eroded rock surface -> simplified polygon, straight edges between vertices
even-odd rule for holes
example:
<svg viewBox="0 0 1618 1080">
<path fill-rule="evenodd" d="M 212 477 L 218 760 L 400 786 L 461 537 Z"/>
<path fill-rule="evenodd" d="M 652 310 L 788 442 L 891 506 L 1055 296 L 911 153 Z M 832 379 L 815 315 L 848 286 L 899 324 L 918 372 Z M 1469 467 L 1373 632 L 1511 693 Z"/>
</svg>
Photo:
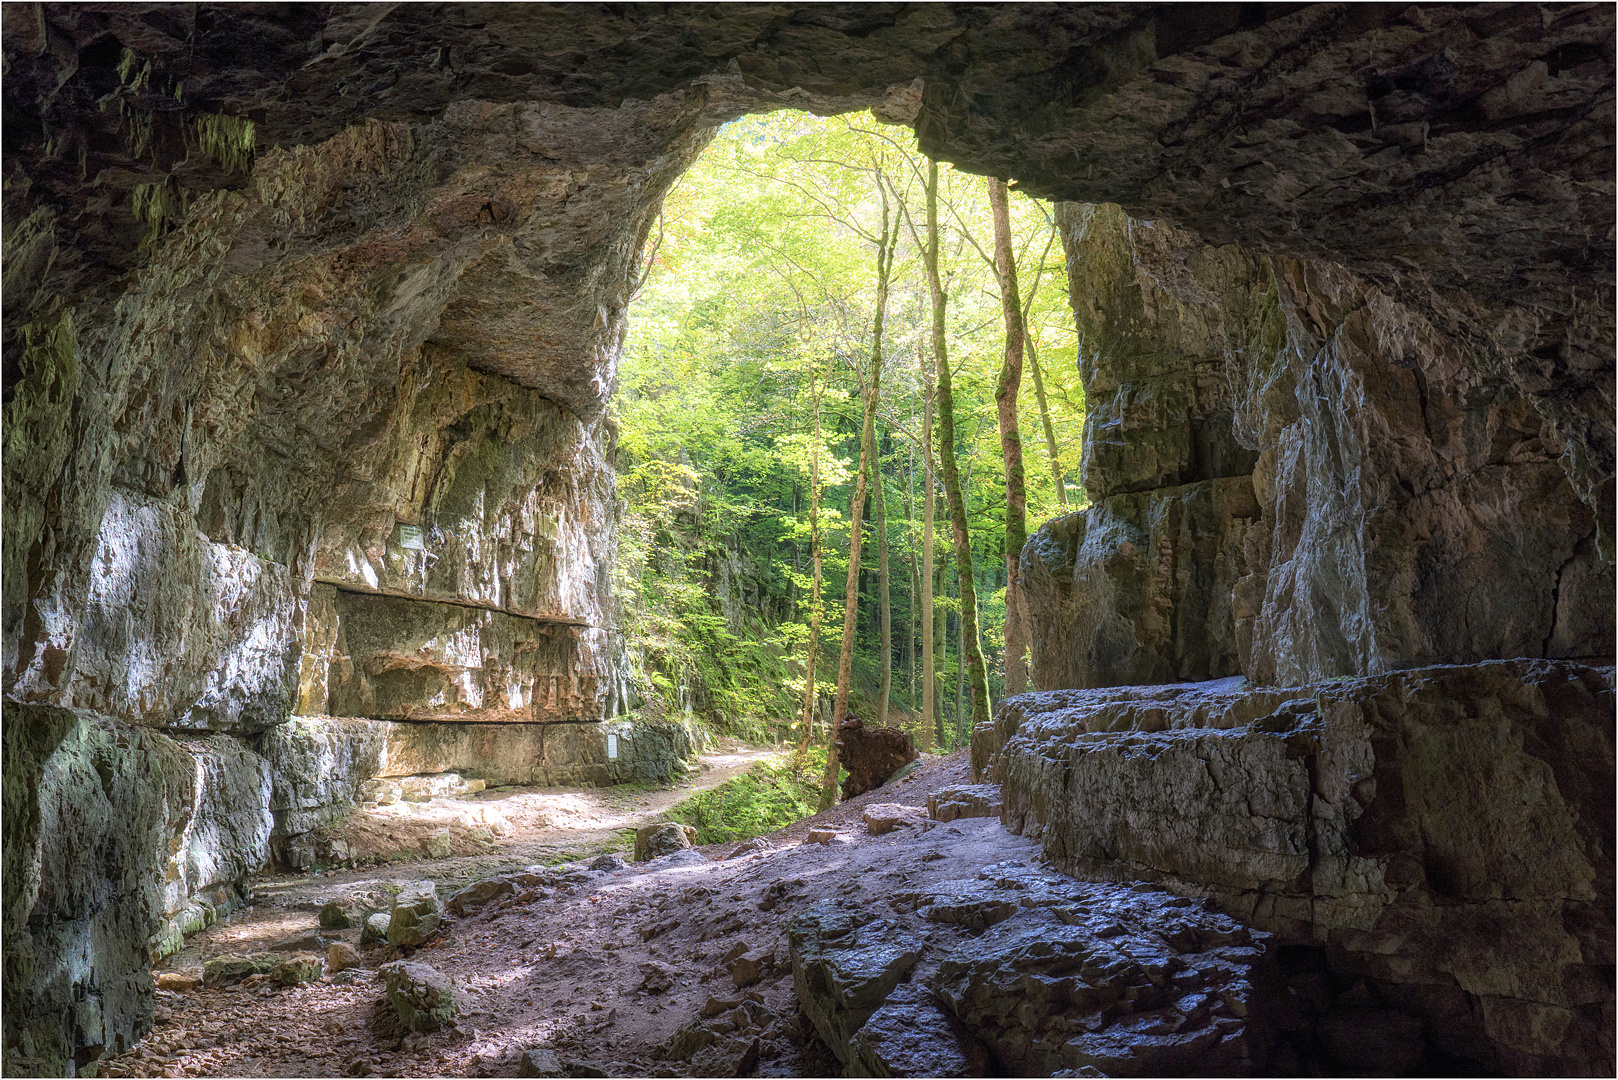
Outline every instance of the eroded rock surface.
<svg viewBox="0 0 1618 1080">
<path fill-rule="evenodd" d="M 1094 505 L 1046 524 L 1031 538 L 1022 559 L 1028 610 L 1042 632 L 1033 635 L 1033 678 L 1044 689 L 1203 680 L 1241 674 L 1258 683 L 1281 684 L 1504 656 L 1587 657 L 1612 655 L 1613 565 L 1598 549 L 1598 521 L 1542 408 L 1506 375 L 1477 370 L 1465 338 L 1342 268 L 1299 259 L 1259 258 L 1236 246 L 1217 247 L 1164 221 L 1131 220 L 1118 207 L 1059 206 L 1088 400 L 1082 475 Z"/>
<path fill-rule="evenodd" d="M 913 124 L 927 153 L 1099 210 L 1063 209 L 1070 273 L 1093 274 L 1098 307 L 1078 314 L 1094 418 L 1084 468 L 1096 505 L 1036 536 L 1024 558 L 1042 688 L 1241 675 L 1272 686 L 1506 656 L 1609 657 L 1613 648 L 1613 9 L 1601 6 L 734 6 L 282 8 L 52 5 L 5 21 L 4 584 L 0 636 L 7 699 L 5 1035 L 9 1069 L 77 1070 L 143 1030 L 151 993 L 131 956 L 230 903 L 227 879 L 262 851 L 309 866 L 377 745 L 359 718 L 560 722 L 540 737 L 566 740 L 632 704 L 609 631 L 607 584 L 615 539 L 611 428 L 603 418 L 643 241 L 662 195 L 718 122 L 761 108 L 874 109 L 880 119 Z M 1473 994 L 1504 1060 L 1532 1068 L 1574 1024 L 1571 990 L 1531 1016 L 1485 978 Z M 337 711 L 352 719 L 286 747 L 275 733 L 289 714 Z M 37 853 L 60 850 L 93 836 L 95 860 L 45 881 Z M 1532 770 L 1475 782 L 1536 797 L 1548 784 Z M 1554 851 L 1539 877 L 1566 877 Z M 1327 1041 L 1355 1045 L 1352 1023 Z"/>
<path fill-rule="evenodd" d="M 1006 821 L 1039 840 L 1054 862 L 1084 876 L 1155 880 L 1213 896 L 1224 909 L 1323 957 L 1299 978 L 1332 978 L 1335 992 L 1311 990 L 1309 1006 L 1338 1037 L 1377 1009 L 1417 1019 L 1423 1043 L 1399 1051 L 1518 1073 L 1591 1069 L 1611 1056 L 1612 986 L 1591 968 L 1612 963 L 1612 938 L 1595 930 L 1612 912 L 1612 672 L 1564 662 L 1520 660 L 1417 670 L 1282 690 L 1141 688 L 1043 694 L 1010 699 L 978 751 L 990 774 L 1002 778 Z M 1339 1006 L 1335 999 L 1360 982 L 1364 986 Z"/>
</svg>

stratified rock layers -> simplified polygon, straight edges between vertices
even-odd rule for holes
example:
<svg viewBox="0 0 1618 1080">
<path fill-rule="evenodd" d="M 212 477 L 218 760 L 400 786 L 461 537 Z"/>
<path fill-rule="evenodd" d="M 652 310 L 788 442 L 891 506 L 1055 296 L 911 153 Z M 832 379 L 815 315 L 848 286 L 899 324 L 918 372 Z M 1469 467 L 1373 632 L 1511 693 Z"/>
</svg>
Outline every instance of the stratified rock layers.
<svg viewBox="0 0 1618 1080">
<path fill-rule="evenodd" d="M 1530 401 L 1507 381 L 1478 372 L 1464 347 L 1371 285 L 1322 262 L 1256 258 L 1235 247 L 1214 248 L 1166 223 L 1130 220 L 1117 207 L 1059 206 L 1088 400 L 1082 475 L 1093 506 L 1048 523 L 1032 537 L 1021 559 L 1033 634 L 1033 679 L 1043 689 L 1197 680 L 1241 674 L 1258 683 L 1291 683 L 1506 656 L 1601 657 L 1613 652 L 1614 566 L 1597 552 L 1597 521 L 1559 463 L 1556 443 Z"/>
<path fill-rule="evenodd" d="M 1365 1006 L 1419 1019 L 1426 1046 L 1448 1059 L 1513 1073 L 1574 1073 L 1609 1068 L 1613 1053 L 1613 717 L 1612 672 L 1565 662 L 1518 660 L 1416 670 L 1281 690 L 1245 691 L 1233 684 L 1036 693 L 1007 701 L 995 727 L 976 735 L 975 757 L 1003 784 L 1004 818 L 1012 828 L 1037 837 L 1056 864 L 1082 876 L 1151 880 L 1213 898 L 1221 907 L 1288 943 L 1319 948 L 1344 1000 L 1315 1003 L 1328 1017 Z"/>
</svg>

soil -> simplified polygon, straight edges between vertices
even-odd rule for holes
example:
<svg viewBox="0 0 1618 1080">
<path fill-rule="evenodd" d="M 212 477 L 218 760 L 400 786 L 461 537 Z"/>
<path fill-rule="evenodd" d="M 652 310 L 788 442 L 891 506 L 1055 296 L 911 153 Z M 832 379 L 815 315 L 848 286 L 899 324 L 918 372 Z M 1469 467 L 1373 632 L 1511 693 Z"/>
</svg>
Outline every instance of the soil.
<svg viewBox="0 0 1618 1080">
<path fill-rule="evenodd" d="M 517 1076 L 524 1049 L 546 1046 L 562 1057 L 597 1062 L 612 1076 L 700 1075 L 704 1059 L 669 1061 L 664 1051 L 681 1026 L 697 1018 L 710 997 L 731 1000 L 743 994 L 723 960 L 741 950 L 763 961 L 764 977 L 752 987 L 769 1018 L 755 1068 L 759 1076 L 828 1076 L 842 1070 L 798 1016 L 784 927 L 792 914 L 817 898 L 844 898 L 886 913 L 894 891 L 974 875 L 979 867 L 1009 859 L 1035 860 L 1039 848 L 988 818 L 905 827 L 881 836 L 867 836 L 860 814 L 872 802 L 924 806 L 929 791 L 969 780 L 965 753 L 927 758 L 915 773 L 770 835 L 768 849 L 737 853 L 735 844 L 703 848 L 610 872 L 579 874 L 573 886 L 522 894 L 455 919 L 410 957 L 450 976 L 460 992 L 461 1011 L 451 1028 L 413 1036 L 401 1030 L 373 968 L 402 951 L 379 946 L 364 954 L 366 968 L 286 989 L 258 976 L 233 988 L 159 992 L 158 1025 L 142 1044 L 102 1065 L 107 1076 L 437 1076 Z M 316 930 L 318 909 L 326 900 L 403 881 L 434 879 L 443 898 L 470 880 L 564 854 L 596 852 L 621 829 L 649 820 L 689 792 L 557 791 L 506 794 L 545 807 L 546 825 L 495 843 L 493 854 L 394 864 L 381 869 L 256 881 L 253 906 L 195 936 L 156 970 L 196 973 L 209 955 L 260 951 L 279 937 Z M 731 747 L 713 760 L 699 782 L 709 787 L 768 753 Z M 929 928 L 929 948 L 949 949 L 964 932 L 954 926 Z M 827 845 L 806 840 L 811 829 L 836 829 Z M 359 930 L 322 932 L 358 944 Z"/>
</svg>

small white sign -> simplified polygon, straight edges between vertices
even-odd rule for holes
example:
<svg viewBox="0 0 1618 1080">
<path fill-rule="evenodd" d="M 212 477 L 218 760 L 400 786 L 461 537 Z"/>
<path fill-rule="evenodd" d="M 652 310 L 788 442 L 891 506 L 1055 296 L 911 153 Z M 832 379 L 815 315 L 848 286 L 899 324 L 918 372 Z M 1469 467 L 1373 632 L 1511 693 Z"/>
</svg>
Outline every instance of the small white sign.
<svg viewBox="0 0 1618 1080">
<path fill-rule="evenodd" d="M 618 757 L 618 739 L 616 734 L 609 733 L 607 736 L 607 751 L 609 759 L 614 760 Z"/>
<path fill-rule="evenodd" d="M 423 531 L 420 527 L 402 524 L 398 526 L 400 547 L 405 550 L 421 551 L 425 550 Z"/>
</svg>

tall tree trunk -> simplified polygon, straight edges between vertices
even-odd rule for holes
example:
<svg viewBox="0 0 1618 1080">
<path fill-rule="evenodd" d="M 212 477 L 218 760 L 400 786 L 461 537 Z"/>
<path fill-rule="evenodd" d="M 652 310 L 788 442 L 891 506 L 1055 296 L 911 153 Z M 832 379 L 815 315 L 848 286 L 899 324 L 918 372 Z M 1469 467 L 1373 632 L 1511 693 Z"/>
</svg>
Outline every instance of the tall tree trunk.
<svg viewBox="0 0 1618 1080">
<path fill-rule="evenodd" d="M 947 610 L 944 605 L 936 603 L 936 598 L 945 594 L 944 564 L 940 563 L 935 567 L 933 594 L 935 598 L 935 607 L 932 632 L 936 657 L 940 659 L 935 662 L 934 688 L 934 712 L 933 719 L 938 745 L 943 746 L 945 741 L 945 731 L 943 713 L 943 687 L 937 673 L 938 664 L 947 661 Z"/>
<path fill-rule="evenodd" d="M 935 481 L 933 463 L 932 437 L 934 393 L 930 362 L 923 362 L 924 416 L 923 420 L 924 494 L 923 503 L 922 582 L 923 662 L 922 709 L 928 734 L 926 748 L 931 749 L 934 731 L 939 720 L 935 647 L 937 635 L 937 616 L 943 613 L 935 604 L 934 530 L 935 526 Z"/>
<path fill-rule="evenodd" d="M 1041 371 L 1034 342 L 1030 336 L 1027 341 L 1028 358 L 1035 389 L 1054 486 L 1060 505 L 1067 506 L 1068 502 L 1063 471 L 1061 466 L 1051 417 L 1045 393 Z"/>
<path fill-rule="evenodd" d="M 860 449 L 860 463 L 856 473 L 856 484 L 850 507 L 850 543 L 844 619 L 833 720 L 829 734 L 828 758 L 819 801 L 821 809 L 829 808 L 837 799 L 838 758 L 837 741 L 839 731 L 847 717 L 852 669 L 853 642 L 857 623 L 862 517 L 867 484 L 867 469 L 875 462 L 874 423 L 879 400 L 883 359 L 882 337 L 891 266 L 898 238 L 897 219 L 890 223 L 888 196 L 879 172 L 878 188 L 882 201 L 882 231 L 877 250 L 878 275 L 871 360 L 871 374 L 864 404 Z"/>
<path fill-rule="evenodd" d="M 906 667 L 907 673 L 907 707 L 912 714 L 916 713 L 917 636 L 918 632 L 917 603 L 920 592 L 919 568 L 916 556 L 916 547 L 910 528 L 913 521 L 915 446 L 911 445 L 907 448 L 904 514 L 908 574 Z"/>
<path fill-rule="evenodd" d="M 928 242 L 925 258 L 932 306 L 933 351 L 937 362 L 939 445 L 940 462 L 956 554 L 957 571 L 960 583 L 960 607 L 962 651 L 975 693 L 971 728 L 989 718 L 987 677 L 979 640 L 970 540 L 955 452 L 955 428 L 953 395 L 945 332 L 945 300 L 938 268 L 937 162 L 930 163 L 927 198 Z"/>
<path fill-rule="evenodd" d="M 1027 634 L 1021 607 L 1019 580 L 1019 558 L 1027 538 L 1026 491 L 1018 408 L 1026 333 L 1011 237 L 1007 186 L 1003 180 L 989 178 L 988 185 L 994 232 L 994 251 L 1005 325 L 1004 359 L 995 390 L 1006 484 L 1005 547 L 1006 579 L 1006 616 L 1004 670 L 1005 694 L 1023 694 L 1027 683 Z"/>
<path fill-rule="evenodd" d="M 800 764 L 806 756 L 812 740 L 813 719 L 817 704 L 816 670 L 821 622 L 822 567 L 819 522 L 819 460 L 821 444 L 820 411 L 821 394 L 817 385 L 813 400 L 813 440 L 811 444 L 810 479 L 810 523 L 811 527 L 810 554 L 812 569 L 812 589 L 810 597 L 810 632 L 806 670 L 803 730 L 797 753 Z"/>
<path fill-rule="evenodd" d="M 883 658 L 881 684 L 878 703 L 877 722 L 879 727 L 887 727 L 892 685 L 892 633 L 889 556 L 885 512 L 885 487 L 882 474 L 880 452 L 874 452 L 871 461 L 871 480 L 876 521 L 878 560 L 878 579 L 881 649 Z M 879 451 L 880 443 L 876 443 L 872 450 Z"/>
</svg>

